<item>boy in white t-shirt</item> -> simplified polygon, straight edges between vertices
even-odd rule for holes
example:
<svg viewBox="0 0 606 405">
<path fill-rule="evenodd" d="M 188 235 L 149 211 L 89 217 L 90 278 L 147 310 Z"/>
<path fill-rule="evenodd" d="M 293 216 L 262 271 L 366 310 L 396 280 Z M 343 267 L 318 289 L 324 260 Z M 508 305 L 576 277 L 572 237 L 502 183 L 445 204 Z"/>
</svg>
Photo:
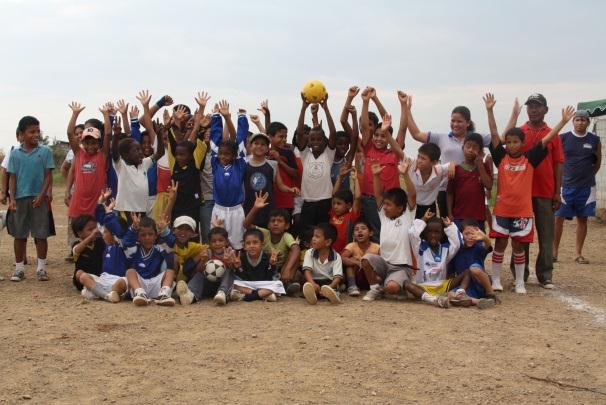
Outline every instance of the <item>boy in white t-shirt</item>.
<svg viewBox="0 0 606 405">
<path fill-rule="evenodd" d="M 410 159 L 405 159 L 399 167 L 400 174 L 404 177 L 407 192 L 400 188 L 393 188 L 381 193 L 380 174 L 383 168 L 377 161 L 372 163 L 373 182 L 375 198 L 379 207 L 379 216 L 381 223 L 380 246 L 380 255 L 372 254 L 364 255 L 361 262 L 365 275 L 370 285 L 370 289 L 364 297 L 364 301 L 372 301 L 380 297 L 384 292 L 391 295 L 396 295 L 404 293 L 404 284 L 412 279 L 414 262 L 409 239 L 409 229 L 415 216 L 416 200 L 416 192 L 409 175 L 408 169 L 411 163 Z"/>
</svg>

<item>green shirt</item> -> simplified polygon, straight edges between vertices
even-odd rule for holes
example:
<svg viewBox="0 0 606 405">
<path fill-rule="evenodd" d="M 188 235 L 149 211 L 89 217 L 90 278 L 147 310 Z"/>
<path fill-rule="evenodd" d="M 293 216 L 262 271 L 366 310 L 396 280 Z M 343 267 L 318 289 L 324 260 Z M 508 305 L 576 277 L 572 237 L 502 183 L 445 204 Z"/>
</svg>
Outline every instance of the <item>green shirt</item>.
<svg viewBox="0 0 606 405">
<path fill-rule="evenodd" d="M 298 243 L 290 233 L 286 232 L 283 234 L 281 239 L 277 243 L 273 243 L 272 240 L 270 231 L 268 229 L 256 226 L 256 228 L 262 232 L 264 236 L 264 251 L 269 255 L 271 255 L 272 251 L 279 251 L 277 261 L 275 265 L 277 269 L 281 269 L 288 255 L 291 246 Z"/>
</svg>

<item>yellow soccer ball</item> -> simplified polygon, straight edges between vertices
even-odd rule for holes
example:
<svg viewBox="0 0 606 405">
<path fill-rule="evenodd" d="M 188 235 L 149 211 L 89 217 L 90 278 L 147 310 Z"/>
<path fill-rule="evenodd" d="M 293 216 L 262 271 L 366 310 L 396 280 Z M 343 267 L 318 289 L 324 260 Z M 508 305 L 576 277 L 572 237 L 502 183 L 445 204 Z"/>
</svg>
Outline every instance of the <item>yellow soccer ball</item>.
<svg viewBox="0 0 606 405">
<path fill-rule="evenodd" d="M 303 87 L 302 91 L 304 96 L 309 103 L 319 103 L 325 99 L 327 95 L 326 89 L 324 85 L 321 81 L 315 80 L 311 80 L 306 83 Z"/>
</svg>

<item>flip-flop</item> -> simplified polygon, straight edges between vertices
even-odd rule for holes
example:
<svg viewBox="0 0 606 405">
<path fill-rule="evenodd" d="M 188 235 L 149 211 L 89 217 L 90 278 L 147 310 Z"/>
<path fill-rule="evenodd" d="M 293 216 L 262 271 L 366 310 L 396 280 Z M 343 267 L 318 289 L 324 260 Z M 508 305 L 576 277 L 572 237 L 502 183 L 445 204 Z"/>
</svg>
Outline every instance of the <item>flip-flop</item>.
<svg viewBox="0 0 606 405">
<path fill-rule="evenodd" d="M 589 261 L 585 258 L 582 256 L 578 256 L 575 260 L 576 263 L 579 264 L 589 264 Z"/>
</svg>

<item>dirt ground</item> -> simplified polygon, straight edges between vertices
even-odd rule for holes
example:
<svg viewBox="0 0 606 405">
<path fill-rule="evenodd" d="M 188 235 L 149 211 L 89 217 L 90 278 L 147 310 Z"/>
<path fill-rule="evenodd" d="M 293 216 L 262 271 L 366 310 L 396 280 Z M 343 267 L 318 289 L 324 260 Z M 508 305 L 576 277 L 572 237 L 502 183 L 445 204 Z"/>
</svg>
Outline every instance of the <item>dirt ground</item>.
<svg viewBox="0 0 606 405">
<path fill-rule="evenodd" d="M 0 403 L 153 403 L 173 401 L 180 403 L 350 403 L 390 404 L 451 402 L 466 403 L 508 403 L 587 404 L 606 403 L 606 256 L 604 238 L 606 226 L 591 221 L 585 255 L 593 264 L 580 266 L 573 261 L 574 224 L 567 223 L 555 274 L 556 290 L 546 291 L 531 280 L 526 297 L 507 292 L 501 294 L 502 304 L 490 310 L 453 308 L 444 310 L 415 302 L 380 301 L 369 303 L 347 297 L 339 307 L 322 302 L 310 307 L 303 299 L 285 298 L 276 303 L 233 303 L 217 308 L 209 301 L 186 307 L 135 307 L 130 301 L 117 304 L 84 301 L 71 285 L 72 265 L 64 263 L 66 222 L 61 199 L 57 198 L 54 207 L 58 236 L 50 238 L 48 282 L 37 282 L 34 265 L 27 265 L 27 279 L 19 284 L 8 281 L 13 265 L 12 241 L 5 232 L 1 241 L 1 266 L 0 335 Z M 34 263 L 34 245 L 28 244 L 29 262 Z"/>
</svg>

